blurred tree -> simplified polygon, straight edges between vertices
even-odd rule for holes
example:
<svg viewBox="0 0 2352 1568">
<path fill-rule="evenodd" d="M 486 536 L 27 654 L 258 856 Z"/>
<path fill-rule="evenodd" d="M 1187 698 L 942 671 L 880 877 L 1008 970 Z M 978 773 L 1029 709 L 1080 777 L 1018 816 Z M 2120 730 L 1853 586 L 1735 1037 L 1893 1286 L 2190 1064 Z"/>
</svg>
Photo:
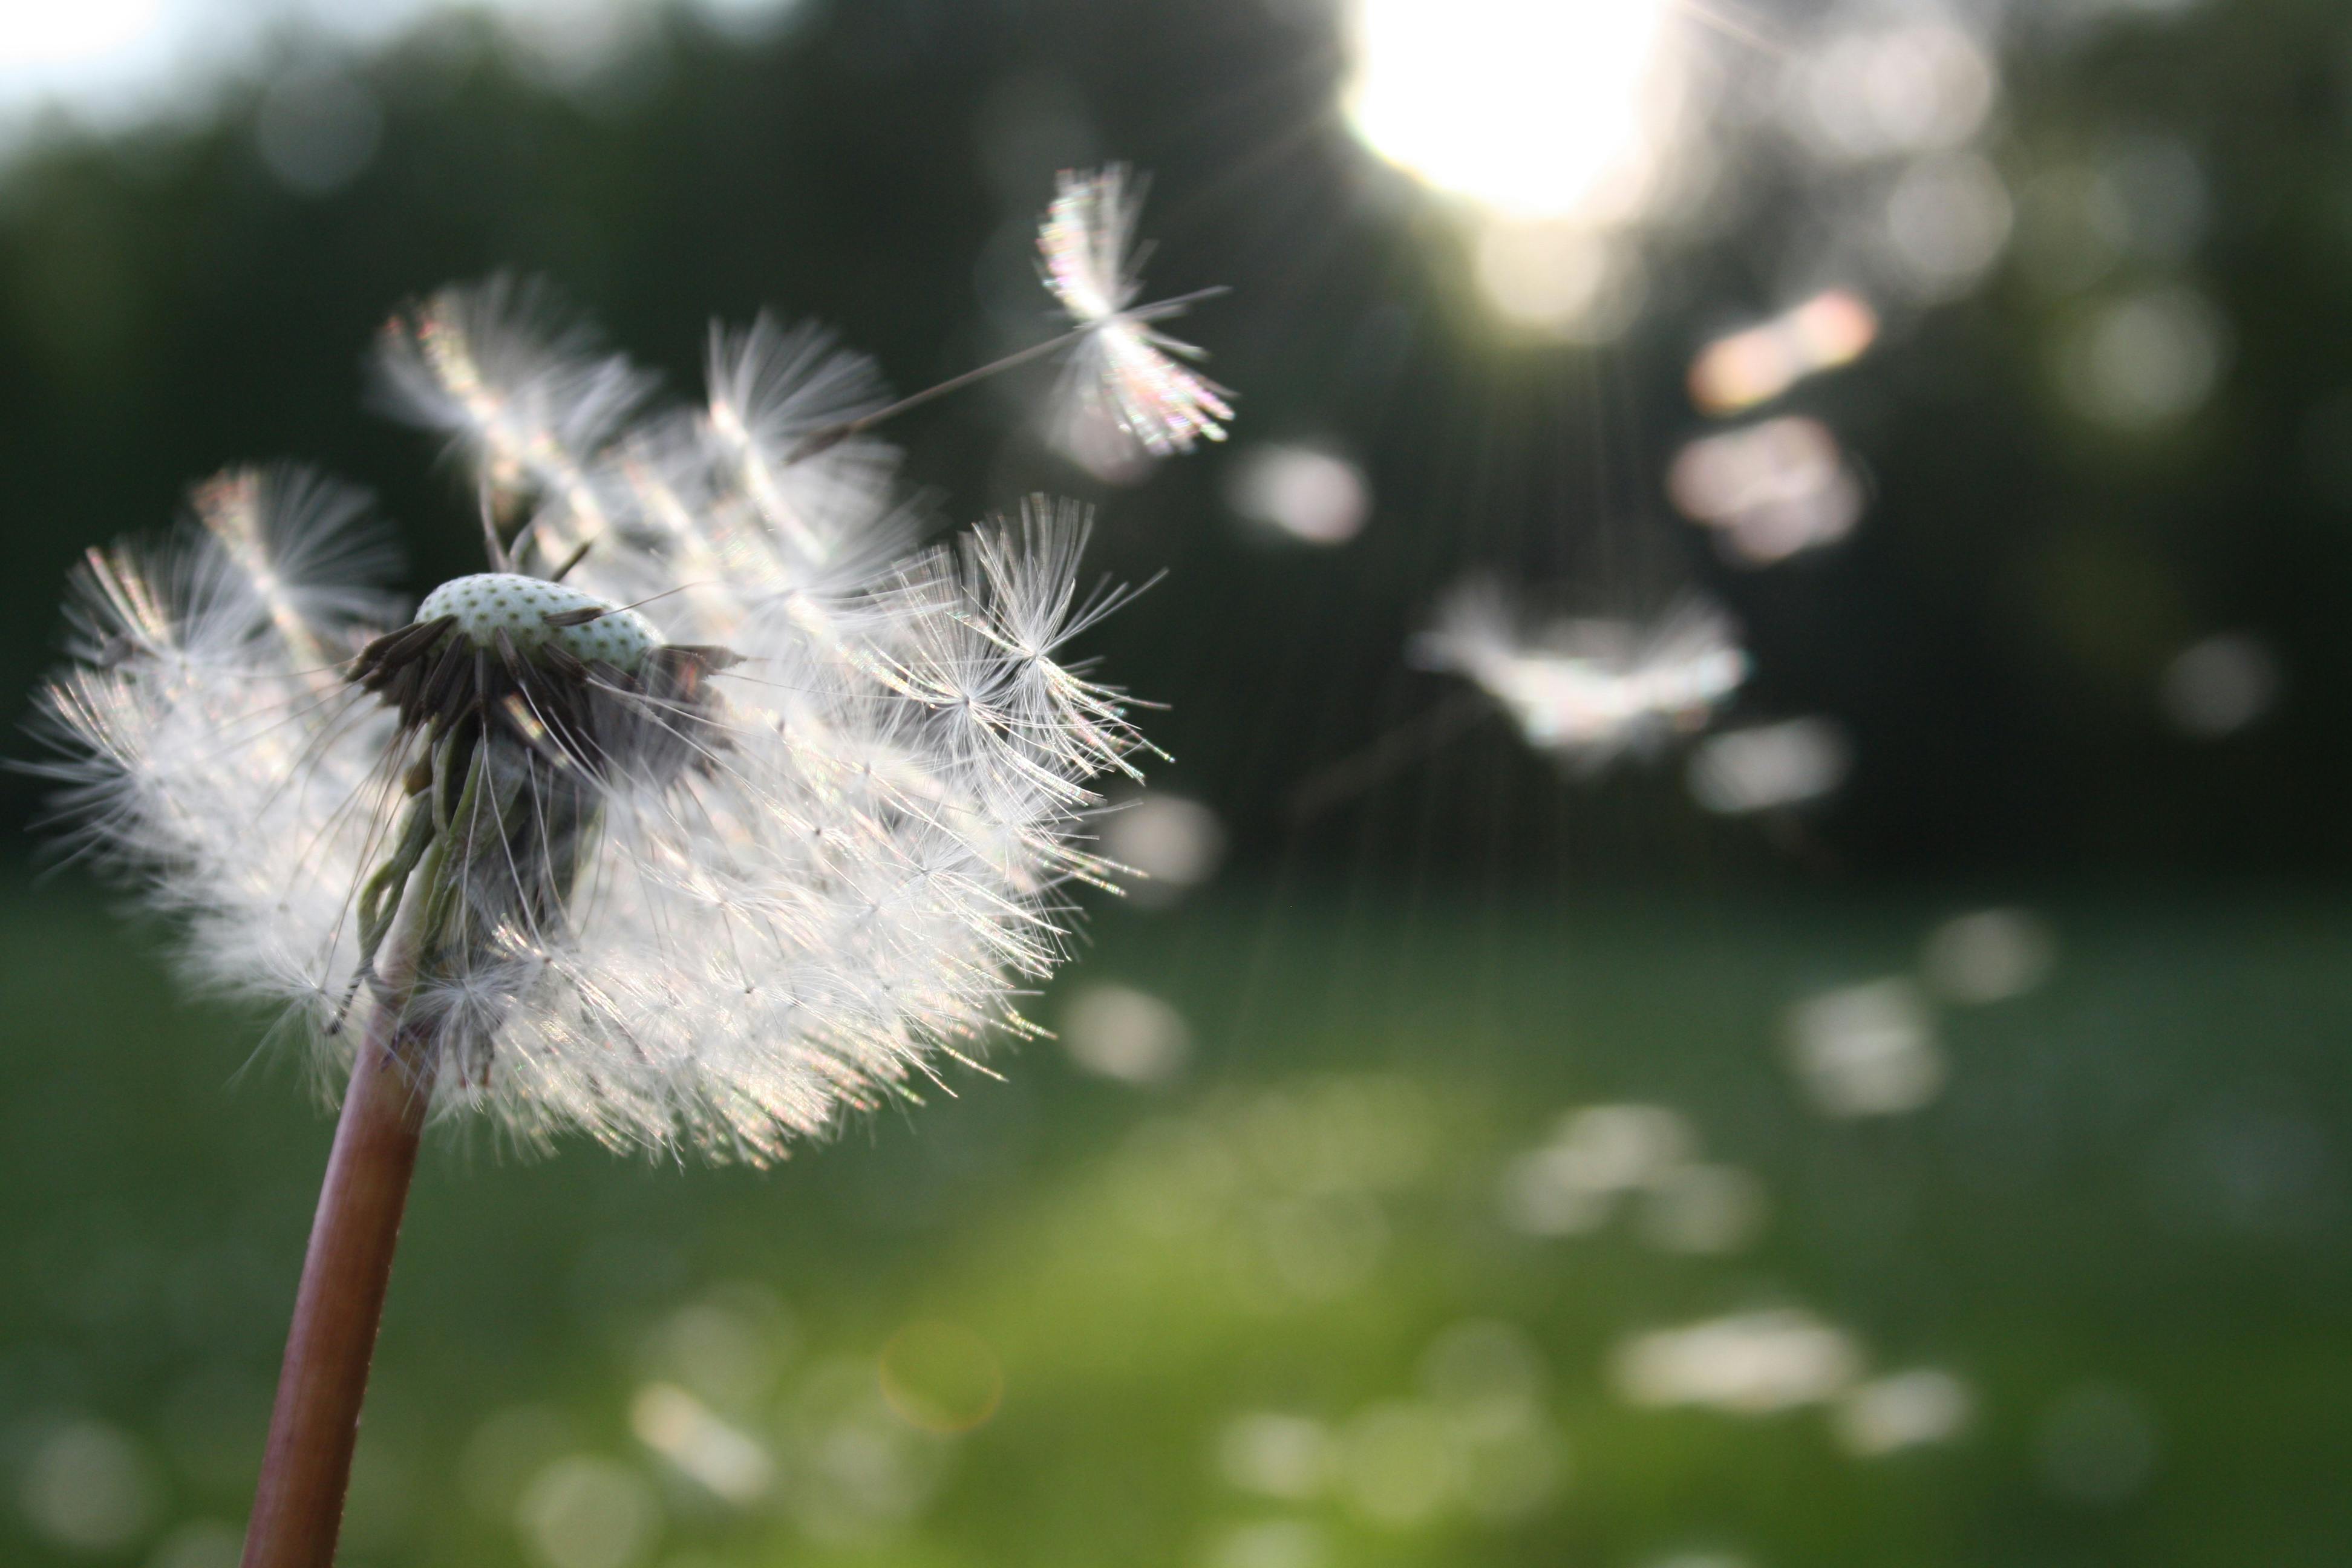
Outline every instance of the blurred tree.
<svg viewBox="0 0 2352 1568">
<path fill-rule="evenodd" d="M 835 323 L 908 388 L 976 361 L 1025 329 L 1026 227 L 1058 163 L 1117 155 L 1155 170 L 1156 286 L 1236 285 L 1192 325 L 1243 398 L 1244 437 L 1332 437 L 1365 458 L 1378 506 L 1364 536 L 1337 552 L 1276 548 L 1229 520 L 1217 460 L 1170 466 L 1141 489 L 1108 490 L 1055 458 L 988 393 L 909 417 L 910 473 L 961 517 L 1045 487 L 1102 500 L 1104 567 L 1170 579 L 1098 635 L 1109 672 L 1167 702 L 1168 779 L 1228 816 L 1244 864 L 1408 868 L 1442 877 L 2170 870 L 2339 875 L 2349 867 L 2347 590 L 2352 590 L 2352 377 L 2336 346 L 2352 305 L 2347 24 L 2326 0 L 2263 0 L 2064 33 L 2021 25 L 1996 158 L 2020 205 L 2017 251 L 1981 295 L 1928 314 L 1861 365 L 1801 392 L 1790 405 L 1831 414 L 1872 476 L 1872 511 L 1847 544 L 1761 574 L 1724 570 L 1665 503 L 1658 479 L 1675 437 L 1697 427 L 1681 385 L 1689 352 L 1722 319 L 1770 307 L 1775 245 L 1808 216 L 1790 174 L 1756 156 L 1705 234 L 1654 245 L 1650 311 L 1625 339 L 1597 351 L 1504 341 L 1466 309 L 1442 219 L 1353 147 L 1331 110 L 1343 63 L 1328 12 L 1301 4 L 877 1 L 808 10 L 766 38 L 730 38 L 680 15 L 650 26 L 602 71 L 562 85 L 522 67 L 486 24 L 444 18 L 374 59 L 334 62 L 293 44 L 201 121 L 100 141 L 60 134 L 20 153 L 0 185 L 0 434 L 15 561 L 0 583 L 0 690 L 22 694 L 50 655 L 60 574 L 85 543 L 161 525 L 186 484 L 230 459 L 299 455 L 375 486 L 415 544 L 417 587 L 472 565 L 464 500 L 361 400 L 358 356 L 390 305 L 443 279 L 504 268 L 551 274 L 623 343 L 690 388 L 706 320 L 767 306 Z M 1732 604 L 1758 657 L 1748 711 L 1834 714 L 1855 736 L 1858 772 L 1827 810 L 1773 832 L 1701 820 L 1671 766 L 1571 787 L 1491 723 L 1297 827 L 1286 805 L 1297 784 L 1444 701 L 1449 688 L 1402 665 L 1401 647 L 1444 584 L 1476 565 L 1571 585 L 1590 606 L 1695 575 Z M 2210 397 L 2162 429 L 2122 428 L 2086 411 L 2079 364 L 2147 291 L 2211 310 L 2222 355 Z M 2202 174 L 2196 229 L 2163 255 L 2084 268 L 2074 171 L 2169 148 Z M 2284 669 L 2284 702 L 2263 725 L 2201 745 L 2166 730 L 2158 692 L 2170 659 L 2199 637 L 2255 630 Z M 286 84 L 327 79 L 374 120 L 373 149 L 341 180 L 286 173 Z M 37 790 L 15 780 L 0 807 L 22 823 Z M 1050 370 L 1003 389 L 1033 399 Z"/>
</svg>

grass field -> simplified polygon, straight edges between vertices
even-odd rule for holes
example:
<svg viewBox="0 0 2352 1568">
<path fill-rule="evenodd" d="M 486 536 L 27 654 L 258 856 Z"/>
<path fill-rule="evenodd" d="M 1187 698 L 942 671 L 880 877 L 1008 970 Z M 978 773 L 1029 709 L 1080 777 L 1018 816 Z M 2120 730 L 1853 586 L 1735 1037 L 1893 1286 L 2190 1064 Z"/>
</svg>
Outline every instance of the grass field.
<svg viewBox="0 0 2352 1568">
<path fill-rule="evenodd" d="M 1907 973 L 1954 900 L 1493 907 L 1240 893 L 1165 912 L 1103 915 L 1045 1022 L 1086 984 L 1125 984 L 1172 1002 L 1192 1040 L 1181 1072 L 1148 1087 L 1083 1072 L 1052 1042 L 1003 1053 L 921 1109 L 884 1111 L 770 1173 L 646 1167 L 583 1148 L 536 1160 L 445 1129 L 421 1172 L 383 1340 L 346 1535 L 347 1563 L 635 1568 L 817 1564 L 1301 1568 L 1439 1563 L 1899 1568 L 2332 1564 L 2352 1539 L 2352 1342 L 2344 1310 L 2352 1275 L 2352 907 L 2316 901 L 2056 901 L 2042 909 L 2059 946 L 2047 981 L 2012 1000 L 1929 1004 L 1948 1084 L 1910 1114 L 1832 1119 L 1799 1092 L 1781 1044 L 1790 1004 L 1825 988 Z M 69 889 L 12 889 L 0 902 L 0 1558 L 227 1568 L 257 1462 L 278 1347 L 331 1123 L 299 1075 L 237 1011 L 181 1000 L 148 940 Z M 1578 1106 L 1671 1107 L 1689 1146 L 1666 1163 L 1713 1173 L 1694 1220 L 1659 1163 L 1542 1205 L 1540 1149 Z M 1713 1338 L 1638 1339 L 1712 1321 Z"/>
</svg>

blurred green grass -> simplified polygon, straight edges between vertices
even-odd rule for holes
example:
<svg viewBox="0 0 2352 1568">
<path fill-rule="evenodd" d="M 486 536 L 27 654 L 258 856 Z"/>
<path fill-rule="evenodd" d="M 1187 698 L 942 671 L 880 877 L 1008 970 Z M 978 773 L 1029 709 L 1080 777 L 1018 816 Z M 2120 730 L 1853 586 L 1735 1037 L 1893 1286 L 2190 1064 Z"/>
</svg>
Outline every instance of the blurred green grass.
<svg viewBox="0 0 2352 1568">
<path fill-rule="evenodd" d="M 1087 1077 L 1048 1041 L 1002 1053 L 919 1109 L 885 1110 L 770 1173 L 645 1166 L 582 1148 L 535 1160 L 445 1129 L 421 1170 L 380 1351 L 343 1559 L 349 1563 L 703 1568 L 722 1564 L 1650 1564 L 1707 1552 L 1754 1564 L 2323 1564 L 2352 1540 L 2352 1342 L 2343 1328 L 2352 1220 L 2343 1135 L 2352 1124 L 2352 908 L 2323 900 L 2062 900 L 2045 909 L 2063 946 L 2050 983 L 2020 999 L 1939 1013 L 1952 1083 L 1926 1110 L 1881 1121 L 1826 1121 L 1792 1090 L 1777 1042 L 1785 1008 L 1820 987 L 1916 970 L 1921 938 L 1958 900 L 1498 904 L 1236 892 L 1168 912 L 1106 911 L 1064 984 L 1129 984 L 1173 1001 L 1197 1046 L 1179 1080 L 1148 1089 Z M 206 1568 L 235 1549 L 330 1121 L 299 1074 L 242 1011 L 185 1001 L 143 934 L 67 884 L 0 893 L 0 1556 L 29 1564 L 104 1562 Z M 1854 1336 L 1874 1372 L 1948 1367 L 1974 1390 L 1975 1417 L 1951 1442 L 1857 1458 L 1819 1406 L 1759 1416 L 1629 1405 L 1608 1371 L 1616 1346 L 1641 1331 L 1775 1306 L 1804 1308 Z M 1676 1107 L 1718 1159 L 1760 1177 L 1771 1216 L 1756 1246 L 1723 1258 L 1662 1254 L 1622 1218 L 1586 1237 L 1536 1238 L 1503 1223 L 1500 1173 L 1570 1107 L 1620 1100 Z"/>
</svg>

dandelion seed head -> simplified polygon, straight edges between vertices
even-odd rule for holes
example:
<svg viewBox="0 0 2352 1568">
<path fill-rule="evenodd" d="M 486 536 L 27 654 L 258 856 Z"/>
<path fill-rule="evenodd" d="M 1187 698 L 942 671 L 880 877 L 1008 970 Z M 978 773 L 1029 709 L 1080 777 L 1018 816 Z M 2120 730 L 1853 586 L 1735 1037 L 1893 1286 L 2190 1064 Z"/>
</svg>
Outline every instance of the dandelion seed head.
<svg viewBox="0 0 2352 1568">
<path fill-rule="evenodd" d="M 1123 695 L 1073 663 L 1069 645 L 1124 597 L 1078 584 L 1087 514 L 1039 498 L 949 542 L 916 547 L 922 521 L 895 492 L 895 451 L 875 439 L 810 440 L 884 398 L 870 365 L 814 331 L 761 323 L 712 334 L 709 397 L 698 408 L 648 406 L 652 380 L 552 311 L 543 289 L 498 279 L 442 291 L 400 316 L 379 341 L 379 377 L 408 417 L 452 438 L 482 491 L 497 569 L 445 582 L 410 613 L 384 590 L 390 539 L 353 493 L 295 470 L 235 470 L 198 489 L 192 521 L 166 542 L 92 552 L 68 604 L 70 663 L 47 689 L 43 723 L 77 847 L 136 879 L 185 927 L 188 968 L 208 986 L 280 1000 L 325 1078 L 374 1026 L 437 1064 L 436 1112 L 488 1114 L 527 1144 L 582 1132 L 614 1147 L 767 1162 L 853 1112 L 911 1093 L 1006 1030 L 1034 1033 L 1015 1007 L 1066 956 L 1068 886 L 1109 873 L 1081 844 L 1104 773 L 1133 773 L 1145 747 Z"/>
</svg>

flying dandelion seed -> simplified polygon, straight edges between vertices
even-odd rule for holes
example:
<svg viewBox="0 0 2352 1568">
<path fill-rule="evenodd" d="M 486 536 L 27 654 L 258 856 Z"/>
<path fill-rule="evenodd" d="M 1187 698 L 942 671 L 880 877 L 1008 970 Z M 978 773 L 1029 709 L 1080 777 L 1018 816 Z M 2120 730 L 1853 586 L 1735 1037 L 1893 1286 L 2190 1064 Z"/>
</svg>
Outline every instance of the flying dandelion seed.
<svg viewBox="0 0 2352 1568">
<path fill-rule="evenodd" d="M 1079 674 L 1066 646 L 1126 596 L 1076 580 L 1088 522 L 1078 508 L 1037 498 L 944 545 L 913 549 L 917 520 L 894 497 L 892 451 L 864 433 L 888 414 L 972 377 L 890 405 L 870 364 L 806 328 L 713 332 L 708 401 L 698 409 L 653 407 L 654 380 L 562 313 L 542 286 L 500 279 L 436 292 L 384 328 L 373 364 L 393 411 L 448 438 L 476 484 L 488 570 L 440 584 L 409 616 L 384 586 L 395 558 L 358 494 L 298 469 L 233 470 L 196 490 L 192 519 L 173 540 L 90 552 L 68 604 L 71 662 L 45 693 L 50 773 L 85 854 L 133 876 L 187 928 L 189 968 L 208 984 L 285 1002 L 322 1077 L 349 1073 L 249 1535 L 247 1567 L 331 1561 L 365 1375 L 415 1149 L 427 1114 L 485 1113 L 526 1144 L 582 1132 L 613 1148 L 760 1163 L 978 1054 L 992 1032 L 1036 1033 L 1016 1006 L 1063 959 L 1066 885 L 1106 880 L 1111 868 L 1080 846 L 1098 779 L 1146 750 L 1119 692 Z M 1155 453 L 1221 436 L 1226 406 L 1147 325 L 1181 302 L 1132 310 L 1124 174 L 1066 180 L 1045 230 L 1055 289 L 1082 326 L 1078 370 Z M 646 1427 L 708 1458 L 711 1434 L 665 1394 Z M 553 1531 L 575 1490 L 550 1485 L 535 1519 Z"/>
<path fill-rule="evenodd" d="M 1152 323 L 1181 314 L 1201 294 L 1136 306 L 1141 286 L 1133 233 L 1144 190 L 1123 165 L 1113 165 L 1094 173 L 1064 173 L 1038 237 L 1044 281 L 1084 337 L 1065 384 L 1061 417 L 1066 445 L 1094 446 L 1105 428 L 1155 458 L 1191 451 L 1198 441 L 1222 441 L 1233 415 L 1229 391 L 1178 362 L 1201 358 L 1202 350 L 1159 331 Z"/>
<path fill-rule="evenodd" d="M 1414 640 L 1412 656 L 1424 667 L 1469 678 L 1511 717 L 1529 746 L 1559 757 L 1579 773 L 1596 773 L 1624 753 L 1653 752 L 1671 736 L 1702 728 L 1746 679 L 1749 663 L 1727 615 L 1704 602 L 1686 599 L 1647 626 L 1623 620 L 1574 619 L 1559 621 L 1531 632 L 1497 585 L 1475 580 L 1456 589 L 1442 603 L 1433 626 Z"/>
</svg>

